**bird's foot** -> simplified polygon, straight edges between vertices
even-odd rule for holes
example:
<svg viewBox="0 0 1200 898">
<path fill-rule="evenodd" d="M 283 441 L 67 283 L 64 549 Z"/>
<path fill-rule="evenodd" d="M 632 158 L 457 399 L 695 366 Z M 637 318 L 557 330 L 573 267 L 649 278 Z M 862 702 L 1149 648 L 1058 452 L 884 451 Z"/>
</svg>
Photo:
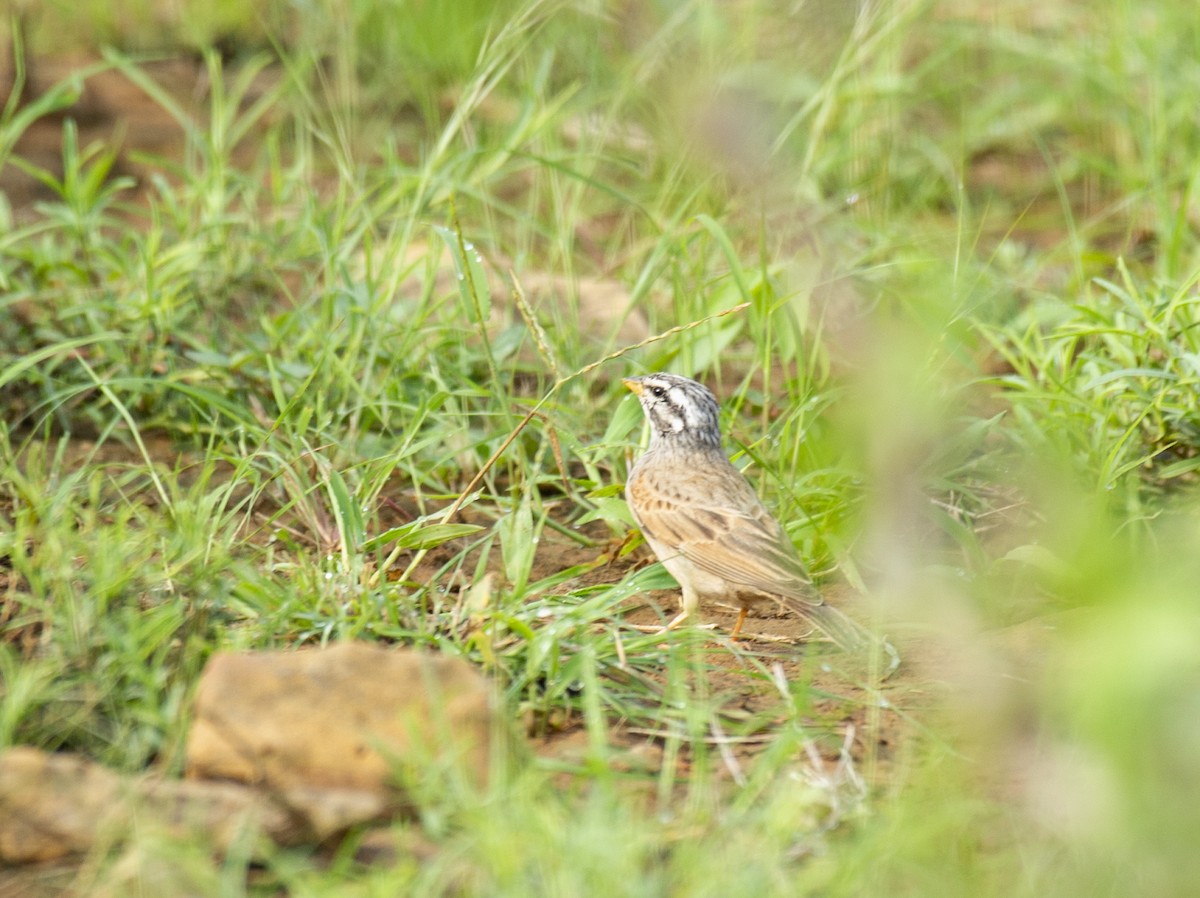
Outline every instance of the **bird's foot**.
<svg viewBox="0 0 1200 898">
<path fill-rule="evenodd" d="M 655 625 L 649 625 L 627 624 L 628 627 L 639 632 L 657 634 L 663 634 L 680 628 L 672 623 L 666 625 L 657 624 Z M 695 629 L 706 630 L 714 630 L 718 629 L 718 625 L 714 623 L 708 624 L 697 624 Z"/>
</svg>

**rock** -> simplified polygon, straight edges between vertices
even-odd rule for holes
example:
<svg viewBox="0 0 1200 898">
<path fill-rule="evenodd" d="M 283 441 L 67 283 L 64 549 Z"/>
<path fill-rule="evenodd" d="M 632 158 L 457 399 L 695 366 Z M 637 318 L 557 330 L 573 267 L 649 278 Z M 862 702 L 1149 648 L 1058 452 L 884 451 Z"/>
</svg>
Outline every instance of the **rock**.
<svg viewBox="0 0 1200 898">
<path fill-rule="evenodd" d="M 589 344 L 603 346 L 611 339 L 618 345 L 640 342 L 651 336 L 646 308 L 654 302 L 649 296 L 635 301 L 624 283 L 606 276 L 567 275 L 524 268 L 516 277 L 520 287 L 543 327 L 548 329 L 557 326 L 574 327 Z M 491 298 L 491 314 L 488 326 L 493 338 L 508 325 L 522 318 L 512 299 L 512 285 L 509 273 L 517 266 L 509 259 L 490 253 L 483 267 L 487 279 L 486 292 Z M 410 270 L 432 265 L 434 290 L 438 295 L 458 291 L 457 272 L 445 245 L 414 242 L 408 247 L 401 265 Z M 428 289 L 429 271 L 427 267 L 422 274 L 406 281 L 402 288 L 402 294 L 414 299 Z M 364 256 L 354 264 L 358 276 L 365 276 L 369 260 Z M 574 307 L 576 319 L 571 321 L 570 311 Z"/>
<path fill-rule="evenodd" d="M 34 748 L 16 747 L 0 756 L 0 861 L 11 864 L 47 861 L 88 850 L 102 824 L 114 815 L 123 791 L 120 776 L 80 757 L 67 755 L 50 755 Z"/>
<path fill-rule="evenodd" d="M 174 837 L 201 833 L 204 844 L 221 853 L 261 837 L 283 845 L 325 842 L 358 825 L 391 820 L 413 790 L 476 789 L 486 783 L 493 752 L 511 745 L 494 712 L 490 683 L 464 660 L 348 642 L 328 649 L 215 655 L 201 676 L 187 751 L 188 781 L 123 776 L 81 757 L 18 747 L 0 755 L 0 865 L 43 862 L 86 852 L 101 840 L 119 839 L 127 829 L 158 827 Z"/>
<path fill-rule="evenodd" d="M 275 790 L 317 787 L 391 791 L 409 775 L 423 784 L 447 775 L 477 786 L 486 783 L 493 735 L 499 731 L 493 709 L 492 686 L 466 661 L 413 651 L 389 649 L 363 643 L 344 643 L 325 649 L 288 652 L 228 653 L 213 656 L 202 675 L 196 696 L 194 720 L 187 747 L 187 776 L 194 778 L 213 778 L 265 785 Z"/>
<path fill-rule="evenodd" d="M 577 325 L 580 333 L 594 343 L 603 343 L 611 337 L 617 345 L 639 342 L 651 336 L 645 311 L 634 303 L 627 289 L 621 282 L 608 278 L 583 276 L 573 279 L 564 276 L 530 270 L 522 276 L 520 283 L 532 305 L 571 309 L 570 296 L 577 296 Z"/>
<path fill-rule="evenodd" d="M 187 830 L 204 833 L 209 844 L 222 853 L 255 830 L 278 845 L 295 845 L 319 842 L 342 834 L 352 826 L 389 819 L 393 808 L 385 795 L 367 790 L 296 788 L 282 790 L 268 794 L 237 783 L 165 780 L 154 782 L 146 780 L 139 783 L 140 808 L 151 813 L 152 818 L 167 822 L 174 831 Z"/>
<path fill-rule="evenodd" d="M 41 862 L 87 852 L 101 836 L 119 836 L 122 830 L 135 824 L 141 830 L 156 825 L 175 835 L 202 833 L 206 843 L 222 853 L 254 832 L 278 844 L 291 845 L 322 841 L 361 824 L 387 819 L 392 809 L 384 794 L 362 790 L 296 788 L 269 795 L 240 784 L 167 780 L 156 777 L 124 777 L 80 756 L 49 754 L 33 748 L 18 747 L 0 755 L 0 862 L 10 864 Z"/>
</svg>

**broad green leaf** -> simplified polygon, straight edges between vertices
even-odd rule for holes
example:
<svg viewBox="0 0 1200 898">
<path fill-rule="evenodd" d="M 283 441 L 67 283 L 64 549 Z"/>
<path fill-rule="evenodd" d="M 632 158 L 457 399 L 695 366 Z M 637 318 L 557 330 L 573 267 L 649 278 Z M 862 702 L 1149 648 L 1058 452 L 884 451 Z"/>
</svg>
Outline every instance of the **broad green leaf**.
<svg viewBox="0 0 1200 898">
<path fill-rule="evenodd" d="M 429 524 L 422 519 L 386 531 L 365 542 L 362 547 L 363 551 L 371 551 L 381 546 L 396 543 L 399 548 L 418 550 L 433 548 L 446 542 L 472 534 L 482 529 L 479 525 L 450 523 L 440 524 Z"/>
</svg>

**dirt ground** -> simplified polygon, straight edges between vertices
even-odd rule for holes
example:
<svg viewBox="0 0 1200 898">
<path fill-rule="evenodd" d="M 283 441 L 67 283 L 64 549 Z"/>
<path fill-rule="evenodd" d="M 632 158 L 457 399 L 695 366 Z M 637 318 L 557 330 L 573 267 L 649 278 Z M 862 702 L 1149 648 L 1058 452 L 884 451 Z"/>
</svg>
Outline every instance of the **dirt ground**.
<svg viewBox="0 0 1200 898">
<path fill-rule="evenodd" d="M 185 146 L 185 136 L 178 122 L 140 88 L 119 72 L 105 68 L 82 81 L 82 92 L 75 104 L 35 120 L 20 137 L 12 153 L 36 167 L 62 174 L 63 125 L 68 119 L 76 125 L 80 150 L 97 143 L 117 153 L 110 178 L 131 177 L 136 185 L 124 198 L 136 200 L 149 188 L 145 175 L 150 167 L 138 155 L 179 159 Z M 144 63 L 141 69 L 184 109 L 202 121 L 209 76 L 200 58 L 180 58 Z M 28 58 L 22 100 L 25 106 L 50 92 L 55 85 L 102 62 L 98 57 L 77 56 Z M 54 198 L 50 188 L 14 164 L 0 168 L 0 191 L 7 197 L 17 222 L 24 223 L 36 215 L 36 203 Z M 15 87 L 11 66 L 0 68 L 0 91 L 7 97 Z M 272 76 L 267 73 L 247 97 L 255 100 Z M 257 150 L 247 143 L 234 156 L 248 158 Z"/>
</svg>

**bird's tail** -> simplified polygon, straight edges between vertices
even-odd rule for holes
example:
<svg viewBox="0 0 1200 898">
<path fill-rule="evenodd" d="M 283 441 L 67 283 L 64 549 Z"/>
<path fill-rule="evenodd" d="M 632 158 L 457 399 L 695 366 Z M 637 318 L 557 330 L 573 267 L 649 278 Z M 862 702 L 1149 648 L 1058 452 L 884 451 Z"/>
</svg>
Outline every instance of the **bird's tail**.
<svg viewBox="0 0 1200 898">
<path fill-rule="evenodd" d="M 810 621 L 844 650 L 849 653 L 864 654 L 879 646 L 881 652 L 880 662 L 886 669 L 885 677 L 899 667 L 900 659 L 895 647 L 885 638 L 877 635 L 858 623 L 835 607 L 823 602 L 818 605 L 797 601 L 788 603 L 793 609 Z"/>
<path fill-rule="evenodd" d="M 798 603 L 794 610 L 809 620 L 836 643 L 839 647 L 848 652 L 859 652 L 871 644 L 874 638 L 867 630 L 835 607 L 823 602 L 818 605 L 807 603 Z"/>
</svg>

